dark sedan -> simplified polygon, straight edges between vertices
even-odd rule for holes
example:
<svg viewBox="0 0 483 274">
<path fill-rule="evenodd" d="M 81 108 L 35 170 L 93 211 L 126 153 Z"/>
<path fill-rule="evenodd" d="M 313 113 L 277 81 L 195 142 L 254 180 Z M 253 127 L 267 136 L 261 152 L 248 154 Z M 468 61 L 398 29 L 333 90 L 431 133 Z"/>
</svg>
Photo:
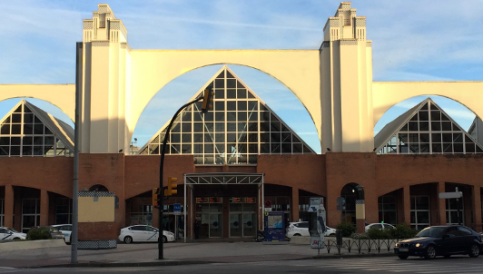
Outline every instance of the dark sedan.
<svg viewBox="0 0 483 274">
<path fill-rule="evenodd" d="M 448 225 L 444 226 L 436 226 L 428 227 L 419 232 L 414 238 L 403 240 L 395 244 L 394 252 L 401 259 L 406 259 L 410 256 L 423 256 L 427 259 L 432 259 L 438 256 L 444 256 L 446 259 L 452 255 L 465 254 L 475 258 L 479 256 L 482 245 L 482 236 L 471 229 L 461 225 Z"/>
</svg>

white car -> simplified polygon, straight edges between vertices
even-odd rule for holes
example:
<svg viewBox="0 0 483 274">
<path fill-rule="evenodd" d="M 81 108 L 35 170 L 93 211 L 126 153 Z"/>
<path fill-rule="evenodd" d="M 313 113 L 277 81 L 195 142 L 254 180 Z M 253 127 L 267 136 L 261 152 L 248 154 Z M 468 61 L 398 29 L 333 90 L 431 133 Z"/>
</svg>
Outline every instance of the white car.
<svg viewBox="0 0 483 274">
<path fill-rule="evenodd" d="M 64 236 L 64 239 L 66 244 L 70 244 L 71 242 L 72 225 L 70 224 L 61 224 L 57 225 L 52 225 L 52 227 L 54 227 L 58 229 Z"/>
<path fill-rule="evenodd" d="M 294 236 L 310 236 L 310 234 L 308 228 L 308 222 L 290 222 L 286 232 L 286 237 L 291 238 Z M 335 235 L 336 231 L 334 228 L 329 228 L 331 227 L 326 226 L 326 230 L 324 234 L 324 236 L 330 236 Z"/>
<path fill-rule="evenodd" d="M 368 232 L 370 228 L 382 229 L 395 228 L 393 225 L 384 223 L 371 223 L 365 227 L 365 232 Z"/>
<path fill-rule="evenodd" d="M 158 242 L 159 236 L 159 230 L 151 226 L 145 225 L 135 225 L 123 228 L 122 228 L 118 239 L 122 242 L 129 244 L 135 242 Z M 163 235 L 161 239 L 163 243 L 167 242 L 171 242 L 175 240 L 175 236 L 174 233 L 167 231 L 163 231 Z"/>
<path fill-rule="evenodd" d="M 6 227 L 0 227 L 0 241 L 20 240 L 25 240 L 27 236 L 27 234 L 25 233 L 21 233 L 13 229 Z"/>
</svg>

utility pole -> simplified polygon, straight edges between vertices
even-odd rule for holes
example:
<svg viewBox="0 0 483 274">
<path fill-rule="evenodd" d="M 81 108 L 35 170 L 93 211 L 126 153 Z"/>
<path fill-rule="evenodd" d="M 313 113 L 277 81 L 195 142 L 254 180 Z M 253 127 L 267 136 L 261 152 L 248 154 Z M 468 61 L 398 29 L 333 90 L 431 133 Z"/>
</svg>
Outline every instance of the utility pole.
<svg viewBox="0 0 483 274">
<path fill-rule="evenodd" d="M 83 42 L 76 42 L 76 68 L 75 111 L 75 125 L 74 148 L 73 187 L 73 194 L 72 201 L 73 205 L 72 210 L 72 222 L 71 245 L 71 263 L 73 264 L 77 263 L 78 232 L 78 178 L 79 164 L 80 142 L 80 128 L 81 124 L 80 122 L 81 112 L 82 74 L 83 64 L 82 62 L 83 58 Z"/>
</svg>

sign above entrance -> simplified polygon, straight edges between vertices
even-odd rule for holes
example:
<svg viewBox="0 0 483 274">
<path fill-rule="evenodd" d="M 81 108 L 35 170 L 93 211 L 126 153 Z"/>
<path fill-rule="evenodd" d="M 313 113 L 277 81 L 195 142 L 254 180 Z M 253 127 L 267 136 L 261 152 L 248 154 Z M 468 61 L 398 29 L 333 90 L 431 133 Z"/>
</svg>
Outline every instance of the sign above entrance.
<svg viewBox="0 0 483 274">
<path fill-rule="evenodd" d="M 270 200 L 265 200 L 265 207 L 267 208 L 271 208 L 272 205 L 272 201 Z"/>
</svg>

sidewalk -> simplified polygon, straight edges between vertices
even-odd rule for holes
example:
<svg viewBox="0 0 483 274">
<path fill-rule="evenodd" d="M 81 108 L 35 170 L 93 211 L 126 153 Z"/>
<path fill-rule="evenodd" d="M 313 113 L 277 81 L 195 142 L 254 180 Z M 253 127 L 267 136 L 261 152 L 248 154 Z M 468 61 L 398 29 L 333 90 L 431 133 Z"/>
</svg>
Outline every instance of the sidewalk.
<svg viewBox="0 0 483 274">
<path fill-rule="evenodd" d="M 44 267 L 95 266 L 100 267 L 119 266 L 139 266 L 195 264 L 212 263 L 223 263 L 290 260 L 312 259 L 317 258 L 324 259 L 346 257 L 375 256 L 394 256 L 393 251 L 381 250 L 379 254 L 377 250 L 365 251 L 360 256 L 357 251 L 353 249 L 350 254 L 347 249 L 342 249 L 338 256 L 336 248 L 332 247 L 329 255 L 326 249 L 320 249 L 320 256 L 317 249 L 311 249 L 309 245 L 280 244 L 276 245 L 265 244 L 261 242 L 209 242 L 177 243 L 164 243 L 164 260 L 158 260 L 158 245 L 153 243 L 145 244 L 119 244 L 116 249 L 100 250 L 78 250 L 78 264 L 71 264 L 71 246 L 67 246 L 5 252 L 0 253 L 0 265 L 7 267 L 25 268 L 36 267 Z"/>
</svg>

